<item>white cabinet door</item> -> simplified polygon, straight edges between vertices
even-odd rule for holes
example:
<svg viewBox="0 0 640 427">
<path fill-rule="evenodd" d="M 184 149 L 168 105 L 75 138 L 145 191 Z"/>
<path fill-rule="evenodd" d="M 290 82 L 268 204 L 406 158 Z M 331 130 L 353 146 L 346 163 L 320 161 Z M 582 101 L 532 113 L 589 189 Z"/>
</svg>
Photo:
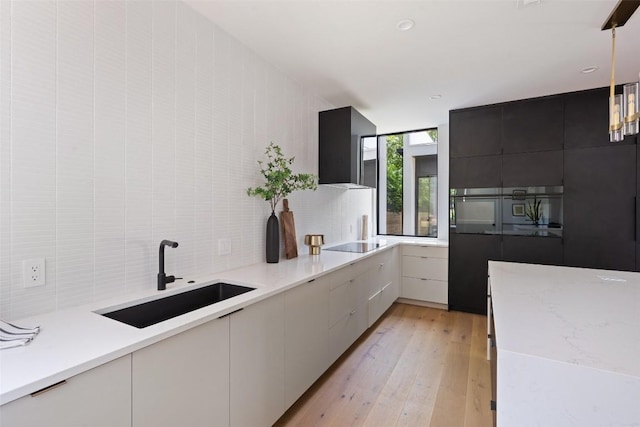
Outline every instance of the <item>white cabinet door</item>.
<svg viewBox="0 0 640 427">
<path fill-rule="evenodd" d="M 400 254 L 398 248 L 393 248 L 377 255 L 373 259 L 373 265 L 368 274 L 369 289 L 368 326 L 373 325 L 399 296 L 400 270 L 398 265 Z M 384 289 L 387 294 L 382 294 Z"/>
<path fill-rule="evenodd" d="M 402 288 L 402 296 L 405 298 L 442 304 L 448 304 L 448 285 L 446 281 L 442 281 L 427 279 L 421 279 L 410 277 L 403 277 Z"/>
<path fill-rule="evenodd" d="M 124 427 L 131 426 L 131 356 L 128 355 L 72 377 L 56 387 L 51 387 L 8 403 L 0 407 L 0 426 L 5 427 L 78 427 L 82 426 L 101 427 Z"/>
<path fill-rule="evenodd" d="M 272 296 L 230 316 L 230 425 L 236 427 L 271 426 L 285 411 L 284 397 L 284 345 L 284 294 Z"/>
<path fill-rule="evenodd" d="M 403 256 L 403 276 L 406 277 L 423 278 L 444 281 L 448 281 L 448 262 L 446 259 L 422 257 L 410 256 Z"/>
<path fill-rule="evenodd" d="M 446 247 L 431 246 L 409 245 L 404 245 L 402 249 L 402 254 L 406 256 L 417 256 L 433 258 L 437 258 L 448 259 L 448 248 Z"/>
<path fill-rule="evenodd" d="M 229 426 L 229 317 L 223 317 L 191 329 L 147 347 L 133 353 L 133 427 L 215 426 Z"/>
<path fill-rule="evenodd" d="M 382 306 L 382 289 L 369 298 L 368 305 L 368 327 L 371 327 L 378 319 L 383 313 Z"/>
<path fill-rule="evenodd" d="M 329 285 L 332 275 L 328 275 L 298 286 L 285 294 L 285 407 L 289 407 L 319 378 L 329 365 Z"/>
<path fill-rule="evenodd" d="M 381 311 L 379 314 L 380 317 L 388 309 L 399 296 L 399 284 L 396 280 L 388 283 L 382 288 L 381 293 Z"/>
<path fill-rule="evenodd" d="M 330 352 L 330 362 L 332 363 L 368 328 L 368 307 L 369 279 L 370 275 L 365 272 L 355 277 L 350 278 L 334 289 L 330 290 L 329 301 L 329 320 L 330 328 L 329 332 Z"/>
<path fill-rule="evenodd" d="M 402 287 L 401 296 L 405 298 L 433 303 L 444 304 L 448 304 L 448 252 L 447 248 L 439 247 L 432 247 L 411 245 L 403 247 L 402 266 Z"/>
</svg>

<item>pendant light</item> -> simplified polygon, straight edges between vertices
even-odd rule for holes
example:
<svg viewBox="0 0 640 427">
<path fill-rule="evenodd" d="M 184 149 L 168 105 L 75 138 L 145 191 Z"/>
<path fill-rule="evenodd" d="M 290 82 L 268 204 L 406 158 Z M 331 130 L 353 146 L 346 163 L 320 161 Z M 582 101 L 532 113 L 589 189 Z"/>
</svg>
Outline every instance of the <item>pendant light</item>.
<svg viewBox="0 0 640 427">
<path fill-rule="evenodd" d="M 623 85 L 623 104 L 624 126 L 624 135 L 636 135 L 639 131 L 640 114 L 638 106 L 639 82 Z"/>
<path fill-rule="evenodd" d="M 611 77 L 610 86 L 609 113 L 609 133 L 611 142 L 619 142 L 623 140 L 625 135 L 638 135 L 640 114 L 638 104 L 639 86 L 639 82 L 630 83 L 623 86 L 623 94 L 615 95 L 615 54 L 616 28 L 623 26 L 640 5 L 640 0 L 620 0 L 603 25 L 602 30 L 612 29 L 612 37 Z"/>
</svg>

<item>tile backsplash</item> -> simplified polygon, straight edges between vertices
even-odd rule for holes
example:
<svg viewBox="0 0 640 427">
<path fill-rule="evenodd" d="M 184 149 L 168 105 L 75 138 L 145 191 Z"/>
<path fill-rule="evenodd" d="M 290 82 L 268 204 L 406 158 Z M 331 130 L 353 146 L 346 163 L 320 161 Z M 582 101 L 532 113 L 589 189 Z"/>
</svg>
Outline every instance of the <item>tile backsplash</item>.
<svg viewBox="0 0 640 427">
<path fill-rule="evenodd" d="M 268 64 L 215 25 L 179 1 L 42 1 L 0 1 L 0 318 L 10 320 L 155 287 L 159 241 L 166 238 L 180 242 L 179 248 L 168 250 L 166 271 L 177 276 L 196 276 L 264 261 L 264 233 L 269 210 L 266 202 L 246 195 L 245 189 L 260 182 L 257 163 L 270 140 L 280 145 L 287 156 L 296 156 L 294 170 L 317 173 L 317 112 L 334 107 Z M 371 216 L 373 190 L 350 190 L 322 187 L 316 192 L 304 191 L 290 196 L 301 253 L 305 253 L 304 233 L 325 233 L 327 244 L 358 238 L 358 220 L 363 213 Z M 22 287 L 22 260 L 46 258 L 46 286 L 27 288 Z M 231 239 L 232 254 L 218 255 L 218 239 Z"/>
</svg>

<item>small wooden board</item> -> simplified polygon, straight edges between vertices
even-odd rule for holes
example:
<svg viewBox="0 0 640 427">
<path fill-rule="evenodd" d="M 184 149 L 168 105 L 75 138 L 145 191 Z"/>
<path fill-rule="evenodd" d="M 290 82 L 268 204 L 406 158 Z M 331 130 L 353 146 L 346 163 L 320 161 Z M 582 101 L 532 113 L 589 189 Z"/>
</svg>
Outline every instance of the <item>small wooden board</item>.
<svg viewBox="0 0 640 427">
<path fill-rule="evenodd" d="M 282 211 L 280 216 L 284 243 L 285 247 L 285 255 L 286 259 L 291 259 L 298 256 L 297 242 L 293 212 L 289 210 L 288 199 L 283 199 L 283 206 L 284 210 Z"/>
</svg>

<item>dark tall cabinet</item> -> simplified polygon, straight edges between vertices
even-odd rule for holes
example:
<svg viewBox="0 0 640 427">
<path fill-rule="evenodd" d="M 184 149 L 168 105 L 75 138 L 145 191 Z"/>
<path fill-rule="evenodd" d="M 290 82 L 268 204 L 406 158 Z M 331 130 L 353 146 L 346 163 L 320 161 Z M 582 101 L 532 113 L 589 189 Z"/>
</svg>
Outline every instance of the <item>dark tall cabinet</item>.
<svg viewBox="0 0 640 427">
<path fill-rule="evenodd" d="M 487 106 L 489 107 L 473 108 L 451 112 L 450 117 L 450 140 L 455 140 L 456 144 L 450 146 L 450 158 L 498 155 L 502 153 L 502 142 L 500 137 L 502 124 L 502 106 Z"/>
<path fill-rule="evenodd" d="M 565 230 L 565 264 L 571 266 L 626 270 L 635 270 L 636 184 L 636 146 L 611 144 L 607 146 L 565 150 L 565 208 L 564 212 Z"/>
<path fill-rule="evenodd" d="M 623 143 L 610 144 L 608 133 L 608 87 L 590 90 L 511 102 L 450 112 L 450 188 L 563 186 L 562 238 L 503 235 L 470 235 L 450 233 L 449 245 L 449 304 L 452 309 L 484 313 L 487 259 L 499 259 L 508 261 L 622 270 L 640 270 L 640 242 L 637 238 L 640 221 L 640 151 L 636 147 L 637 137 L 626 137 Z"/>
<path fill-rule="evenodd" d="M 451 309 L 455 310 L 482 314 L 486 314 L 487 276 L 487 266 L 489 260 L 501 260 L 501 236 L 491 236 L 467 234 L 451 234 L 449 242 L 449 305 Z"/>
<path fill-rule="evenodd" d="M 503 107 L 503 153 L 529 153 L 541 151 L 559 150 L 563 149 L 564 111 L 563 99 L 559 96 L 554 96 L 507 103 Z"/>
</svg>

